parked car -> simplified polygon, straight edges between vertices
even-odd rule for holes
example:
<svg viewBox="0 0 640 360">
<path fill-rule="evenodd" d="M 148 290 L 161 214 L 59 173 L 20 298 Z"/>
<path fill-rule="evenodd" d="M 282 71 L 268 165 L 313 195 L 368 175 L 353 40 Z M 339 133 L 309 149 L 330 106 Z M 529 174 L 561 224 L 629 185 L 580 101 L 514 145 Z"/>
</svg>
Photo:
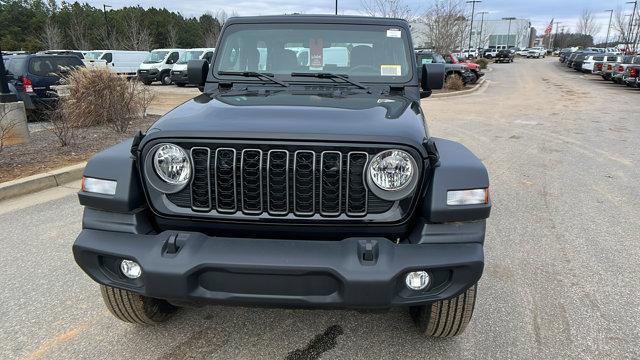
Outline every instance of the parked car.
<svg viewBox="0 0 640 360">
<path fill-rule="evenodd" d="M 559 61 L 562 63 L 566 62 L 568 58 L 573 52 L 572 48 L 566 48 L 559 51 Z"/>
<path fill-rule="evenodd" d="M 461 334 L 470 322 L 476 298 L 476 285 L 483 273 L 485 228 L 491 209 L 488 172 L 478 157 L 458 142 L 430 137 L 419 101 L 444 84 L 444 65 L 426 63 L 419 78 L 408 21 L 398 19 L 342 16 L 289 15 L 262 17 L 232 17 L 225 22 L 211 68 L 201 59 L 188 63 L 189 79 L 205 93 L 188 101 L 163 116 L 147 132 L 97 154 L 87 163 L 79 199 L 84 208 L 82 228 L 72 248 L 79 267 L 99 284 L 106 307 L 120 320 L 149 326 L 169 319 L 179 306 L 210 303 L 369 309 L 406 308 L 425 337 L 449 337 Z M 322 48 L 350 47 L 348 66 L 329 69 L 323 67 Z M 310 48 L 312 62 L 307 66 L 298 65 L 295 52 L 284 47 L 291 43 Z M 266 72 L 258 72 L 258 46 L 267 49 Z"/>
<path fill-rule="evenodd" d="M 624 84 L 624 78 L 626 70 L 628 66 L 633 65 L 640 64 L 640 55 L 627 55 L 623 57 L 621 62 L 614 65 L 614 71 L 612 74 L 611 80 L 615 83 L 620 84 Z"/>
<path fill-rule="evenodd" d="M 421 76 L 420 72 L 423 64 L 444 64 L 445 70 L 445 82 L 451 76 L 458 75 L 465 85 L 476 82 L 478 78 L 475 75 L 468 67 L 460 63 L 455 64 L 446 62 L 443 56 L 432 51 L 422 51 L 418 50 L 416 53 L 418 72 Z"/>
<path fill-rule="evenodd" d="M 149 51 L 133 51 L 111 50 L 94 50 L 86 53 L 85 55 L 85 59 L 90 59 L 100 63 L 111 71 L 119 75 L 130 77 L 134 77 L 137 75 L 137 71 L 141 63 L 146 60 L 149 55 Z"/>
<path fill-rule="evenodd" d="M 188 61 L 202 59 L 210 63 L 215 52 L 215 48 L 199 48 L 195 49 L 191 49 L 184 51 L 176 63 L 173 67 L 171 71 L 171 81 L 178 86 L 181 87 L 185 86 L 188 82 L 188 78 L 187 67 Z"/>
<path fill-rule="evenodd" d="M 566 62 L 565 63 L 567 67 L 572 68 L 573 68 L 573 62 L 577 56 L 578 56 L 584 52 L 581 51 L 578 51 L 571 53 Z"/>
<path fill-rule="evenodd" d="M 444 57 L 445 58 L 445 62 L 449 64 L 460 64 L 465 66 L 475 75 L 476 79 L 476 81 L 481 78 L 484 74 L 485 73 L 481 71 L 480 65 L 469 61 L 462 62 L 453 54 L 449 54 Z"/>
<path fill-rule="evenodd" d="M 606 76 L 612 72 L 613 72 L 613 65 L 617 62 L 622 61 L 622 56 L 615 54 L 606 54 L 602 55 L 594 55 L 594 63 L 592 73 L 598 75 L 602 76 L 606 80 L 611 80 Z"/>
<path fill-rule="evenodd" d="M 467 59 L 475 59 L 479 57 L 479 51 L 476 49 L 464 49 L 462 52 L 462 53 L 466 58 Z"/>
<path fill-rule="evenodd" d="M 512 63 L 514 60 L 514 54 L 512 51 L 508 50 L 499 50 L 496 55 L 494 61 L 494 62 L 499 63 Z"/>
<path fill-rule="evenodd" d="M 527 57 L 528 53 L 530 49 L 529 48 L 526 48 L 522 49 L 516 50 L 516 55 L 523 57 Z"/>
<path fill-rule="evenodd" d="M 493 48 L 488 48 L 490 49 L 485 49 L 483 53 L 483 57 L 487 59 L 492 59 L 498 54 L 496 53 L 500 50 Z"/>
<path fill-rule="evenodd" d="M 595 59 L 603 59 L 605 55 L 601 55 L 603 54 L 599 52 L 595 53 L 585 54 L 581 66 L 580 71 L 587 73 L 592 73 L 594 69 L 595 64 L 597 60 Z"/>
<path fill-rule="evenodd" d="M 638 80 L 640 77 L 640 57 L 637 65 L 633 64 L 634 65 L 629 65 L 626 69 L 623 78 L 623 80 L 626 85 L 630 87 L 638 87 Z"/>
<path fill-rule="evenodd" d="M 583 65 L 586 60 L 591 56 L 598 53 L 589 52 L 583 51 L 585 52 L 580 52 L 572 61 L 572 68 L 577 71 L 583 72 Z"/>
<path fill-rule="evenodd" d="M 139 80 L 143 82 L 145 85 L 149 85 L 154 82 L 160 82 L 164 85 L 169 85 L 172 83 L 171 76 L 171 71 L 174 65 L 179 59 L 181 55 L 185 50 L 183 49 L 157 49 L 150 52 L 147 57 L 139 66 L 137 73 Z"/>
<path fill-rule="evenodd" d="M 529 58 L 545 58 L 546 54 L 546 50 L 543 48 L 537 47 L 533 47 L 535 48 L 530 48 L 528 49 L 526 57 Z"/>
<path fill-rule="evenodd" d="M 10 59 L 6 63 L 6 69 L 8 73 L 8 80 L 16 89 L 19 99 L 23 101 L 28 112 L 34 112 L 50 109 L 54 107 L 57 101 L 57 97 L 52 94 L 52 86 L 59 85 L 62 77 L 71 70 L 75 68 L 84 67 L 84 64 L 79 57 L 72 55 L 53 55 L 38 54 L 34 55 L 18 55 L 7 57 Z"/>
</svg>

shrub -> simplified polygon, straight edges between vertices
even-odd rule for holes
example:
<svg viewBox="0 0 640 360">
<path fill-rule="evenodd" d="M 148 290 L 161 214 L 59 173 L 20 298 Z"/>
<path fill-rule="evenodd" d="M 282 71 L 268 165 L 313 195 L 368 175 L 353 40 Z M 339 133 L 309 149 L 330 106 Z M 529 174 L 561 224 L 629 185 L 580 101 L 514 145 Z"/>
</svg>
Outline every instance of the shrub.
<svg viewBox="0 0 640 360">
<path fill-rule="evenodd" d="M 67 94 L 60 97 L 59 110 L 65 123 L 69 124 L 73 127 L 86 127 L 98 125 L 107 125 L 119 132 L 126 132 L 131 122 L 146 115 L 146 110 L 155 95 L 153 91 L 137 82 L 115 74 L 104 68 L 81 68 L 71 72 L 64 79 Z"/>
<path fill-rule="evenodd" d="M 479 59 L 475 59 L 473 62 L 479 65 L 481 69 L 486 69 L 488 65 L 489 61 L 487 59 L 481 58 L 477 58 Z"/>
<path fill-rule="evenodd" d="M 463 81 L 460 77 L 460 76 L 456 74 L 452 74 L 452 75 L 447 76 L 445 83 L 445 89 L 453 91 L 458 91 L 464 89 L 465 85 Z"/>
</svg>

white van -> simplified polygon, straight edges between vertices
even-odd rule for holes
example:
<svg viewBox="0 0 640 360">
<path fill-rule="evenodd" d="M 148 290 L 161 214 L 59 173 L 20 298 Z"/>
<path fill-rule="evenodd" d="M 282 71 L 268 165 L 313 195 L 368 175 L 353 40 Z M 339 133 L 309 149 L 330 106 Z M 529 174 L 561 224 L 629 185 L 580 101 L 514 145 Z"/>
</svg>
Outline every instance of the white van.
<svg viewBox="0 0 640 360">
<path fill-rule="evenodd" d="M 132 51 L 110 50 L 95 50 L 85 53 L 85 60 L 89 59 L 101 63 L 117 74 L 129 77 L 136 76 L 140 63 L 144 61 L 149 55 L 149 51 Z"/>
<path fill-rule="evenodd" d="M 171 85 L 171 75 L 170 73 L 174 65 L 179 59 L 185 49 L 157 49 L 150 52 L 147 57 L 139 66 L 137 73 L 139 80 L 148 85 L 155 81 L 159 81 L 164 85 Z"/>
<path fill-rule="evenodd" d="M 174 65 L 171 71 L 171 81 L 175 84 L 180 87 L 185 86 L 188 82 L 187 66 L 189 60 L 205 60 L 209 63 L 211 63 L 215 48 L 195 48 L 184 51 L 178 60 Z"/>
</svg>

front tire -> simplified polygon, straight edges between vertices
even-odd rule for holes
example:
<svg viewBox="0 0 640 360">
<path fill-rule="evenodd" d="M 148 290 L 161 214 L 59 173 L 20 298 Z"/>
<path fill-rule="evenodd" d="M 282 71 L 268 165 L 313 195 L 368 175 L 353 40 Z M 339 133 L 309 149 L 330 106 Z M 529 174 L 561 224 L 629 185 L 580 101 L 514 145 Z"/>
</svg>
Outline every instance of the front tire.
<svg viewBox="0 0 640 360">
<path fill-rule="evenodd" d="M 161 83 L 166 86 L 167 85 L 171 85 L 172 83 L 172 81 L 169 73 L 166 73 L 161 76 Z"/>
<path fill-rule="evenodd" d="M 146 297 L 127 290 L 119 289 L 103 285 L 100 286 L 103 299 L 106 306 L 113 315 L 120 320 L 131 323 L 143 325 L 154 325 L 166 321 L 176 312 L 177 308 L 164 300 Z"/>
<path fill-rule="evenodd" d="M 441 338 L 458 336 L 464 332 L 472 317 L 475 304 L 477 283 L 461 294 L 454 298 L 440 301 L 427 305 L 412 307 L 410 309 L 410 313 L 419 329 L 425 336 Z"/>
</svg>

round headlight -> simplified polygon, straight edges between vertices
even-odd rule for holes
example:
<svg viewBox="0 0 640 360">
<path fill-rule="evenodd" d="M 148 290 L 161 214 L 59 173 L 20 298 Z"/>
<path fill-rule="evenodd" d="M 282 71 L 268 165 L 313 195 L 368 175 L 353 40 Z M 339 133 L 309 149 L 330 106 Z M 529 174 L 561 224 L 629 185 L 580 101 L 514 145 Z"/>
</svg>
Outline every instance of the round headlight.
<svg viewBox="0 0 640 360">
<path fill-rule="evenodd" d="M 188 154 L 179 146 L 172 144 L 162 144 L 157 149 L 153 157 L 153 163 L 155 171 L 160 178 L 168 184 L 181 186 L 186 184 L 190 180 L 191 174 L 191 166 Z"/>
<path fill-rule="evenodd" d="M 371 178 L 376 186 L 385 191 L 398 191 L 403 189 L 410 183 L 416 172 L 412 157 L 407 152 L 400 150 L 387 150 L 376 155 L 372 160 L 369 170 Z"/>
</svg>

